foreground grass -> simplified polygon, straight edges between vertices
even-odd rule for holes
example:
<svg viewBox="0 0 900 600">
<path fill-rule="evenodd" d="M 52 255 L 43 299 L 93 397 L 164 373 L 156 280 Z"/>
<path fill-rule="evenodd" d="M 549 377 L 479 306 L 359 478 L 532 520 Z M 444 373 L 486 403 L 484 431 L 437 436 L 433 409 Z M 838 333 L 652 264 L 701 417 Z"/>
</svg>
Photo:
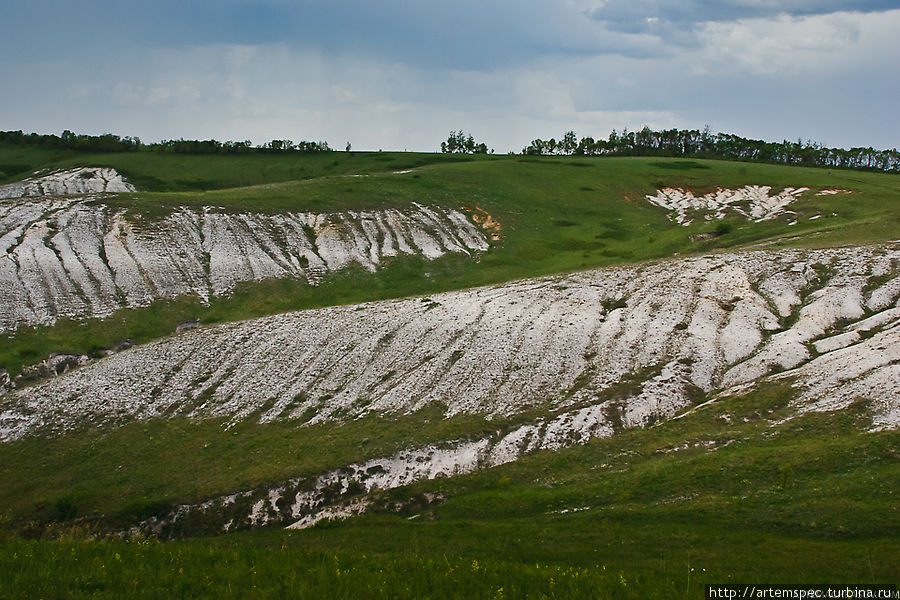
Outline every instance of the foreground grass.
<svg viewBox="0 0 900 600">
<path fill-rule="evenodd" d="M 404 448 L 491 432 L 503 424 L 465 415 L 443 420 L 441 406 L 432 406 L 411 415 L 367 417 L 337 427 L 331 424 L 302 427 L 303 419 L 257 424 L 251 419 L 234 424 L 222 419 L 195 421 L 182 418 L 129 424 L 116 428 L 86 431 L 55 438 L 32 438 L 0 445 L 0 480 L 6 482 L 0 489 L 0 515 L 26 533 L 41 533 L 49 523 L 61 520 L 126 525 L 155 514 L 163 514 L 179 502 L 198 502 L 219 493 L 247 489 L 295 477 L 312 476 L 354 462 L 392 454 Z"/>
<path fill-rule="evenodd" d="M 369 553 L 367 537 L 342 550 L 314 550 L 323 544 L 307 535 L 273 530 L 175 542 L 129 542 L 74 539 L 50 541 L 12 540 L 0 546 L 0 596 L 20 598 L 502 598 L 627 598 L 644 599 L 703 598 L 703 585 L 727 583 L 890 583 L 899 577 L 887 564 L 899 549 L 895 539 L 872 539 L 861 542 L 804 540 L 784 535 L 762 534 L 748 529 L 725 531 L 713 524 L 623 522 L 608 524 L 580 522 L 577 529 L 547 522 L 540 525 L 559 533 L 539 535 L 524 541 L 511 536 L 502 555 L 487 550 L 457 552 L 459 545 L 470 546 L 473 537 L 535 534 L 534 528 L 520 527 L 514 531 L 467 522 L 412 527 L 397 521 L 363 520 L 377 534 L 396 539 L 394 551 Z M 517 547 L 529 544 L 535 554 L 554 554 L 540 544 L 559 543 L 578 559 L 568 565 L 557 555 L 547 562 L 523 559 Z M 312 533 L 326 537 L 326 529 Z"/>
<path fill-rule="evenodd" d="M 406 545 L 423 552 L 448 551 L 465 556 L 514 558 L 519 561 L 585 566 L 604 565 L 657 578 L 706 569 L 711 581 L 826 582 L 899 581 L 900 566 L 895 559 L 900 548 L 900 506 L 896 494 L 896 475 L 900 461 L 900 437 L 894 432 L 864 432 L 870 422 L 864 402 L 838 413 L 809 415 L 772 426 L 793 411 L 786 403 L 792 393 L 786 386 L 769 386 L 743 397 L 723 400 L 681 419 L 557 452 L 541 453 L 513 463 L 466 477 L 424 482 L 384 494 L 390 500 L 414 497 L 424 491 L 441 493 L 448 499 L 408 522 L 404 516 L 371 516 L 301 533 L 312 548 L 335 551 L 357 548 L 390 553 Z"/>
<path fill-rule="evenodd" d="M 584 568 L 494 560 L 483 561 L 453 556 L 430 557 L 402 554 L 394 557 L 374 556 L 358 553 L 309 551 L 297 537 L 263 533 L 210 543 L 193 540 L 177 544 L 151 542 L 144 544 L 75 541 L 50 543 L 16 542 L 0 548 L 0 572 L 10 574 L 0 582 L 0 594 L 11 593 L 17 598 L 405 598 L 412 599 L 474 598 L 631 598 L 662 599 L 680 597 L 680 593 L 698 590 L 697 577 L 693 584 L 683 575 L 645 577 L 600 566 Z"/>
<path fill-rule="evenodd" d="M 84 539 L 77 529 L 56 528 L 57 539 L 25 541 L 8 518 L 6 540 L 0 547 L 0 597 L 243 597 L 480 598 L 513 597 L 582 598 L 702 598 L 702 585 L 727 582 L 807 583 L 892 583 L 900 581 L 900 511 L 895 493 L 900 444 L 896 432 L 866 432 L 870 419 L 863 401 L 841 412 L 809 415 L 773 425 L 792 413 L 788 386 L 768 385 L 743 397 L 723 399 L 679 419 L 561 451 L 538 453 L 511 464 L 463 477 L 423 482 L 381 494 L 375 505 L 384 506 L 429 492 L 442 494 L 446 500 L 423 509 L 408 501 L 404 513 L 378 512 L 297 532 L 273 529 L 167 542 Z M 213 447 L 220 460 L 175 461 L 170 454 L 148 455 L 147 445 L 122 446 L 116 433 L 109 433 L 109 443 L 118 442 L 125 459 L 174 476 L 157 482 L 175 497 L 186 479 L 205 470 L 229 471 L 236 453 Z M 64 442 L 51 442 L 42 450 L 36 441 L 4 479 L 24 478 L 45 454 L 60 452 Z M 246 429 L 237 438 L 256 438 L 273 464 L 289 464 L 296 460 L 258 430 Z M 203 424 L 181 423 L 164 435 L 167 445 L 203 434 Z M 71 486 L 107 485 L 107 470 L 96 468 L 93 476 L 83 471 Z M 55 465 L 44 464 L 39 469 L 70 468 L 68 461 L 92 460 L 86 448 Z M 301 445 L 318 434 L 299 429 L 290 435 Z M 148 472 L 139 469 L 122 472 L 122 479 L 143 480 Z M 106 455 L 102 440 L 88 436 L 98 457 Z M 122 500 L 106 497 L 99 506 L 117 506 Z M 348 429 L 347 437 L 372 434 Z M 265 462 L 260 454 L 249 461 Z"/>
</svg>

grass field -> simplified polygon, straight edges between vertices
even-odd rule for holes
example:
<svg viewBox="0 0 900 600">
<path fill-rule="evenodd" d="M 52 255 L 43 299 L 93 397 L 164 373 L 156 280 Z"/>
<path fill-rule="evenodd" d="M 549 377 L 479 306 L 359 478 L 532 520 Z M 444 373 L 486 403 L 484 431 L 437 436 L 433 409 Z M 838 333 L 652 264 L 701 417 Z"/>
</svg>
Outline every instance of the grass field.
<svg viewBox="0 0 900 600">
<path fill-rule="evenodd" d="M 452 255 L 433 262 L 411 257 L 393 259 L 374 275 L 360 268 L 331 273 L 319 287 L 295 279 L 244 285 L 229 297 L 214 299 L 208 307 L 192 297 L 160 302 L 146 309 L 121 311 L 105 321 L 61 321 L 52 327 L 22 328 L 13 336 L 0 339 L 0 366 L 13 373 L 53 352 L 97 353 L 127 338 L 141 343 L 173 332 L 177 324 L 195 318 L 207 323 L 242 319 L 291 310 L 425 294 L 589 268 L 768 243 L 790 246 L 826 246 L 896 239 L 900 213 L 900 176 L 852 171 L 832 171 L 757 164 L 651 158 L 618 158 L 483 156 L 475 158 L 407 153 L 333 153 L 314 155 L 191 156 L 149 153 L 62 156 L 58 153 L 39 154 L 33 149 L 0 148 L 0 164 L 30 164 L 29 169 L 82 165 L 114 166 L 147 191 L 105 200 L 110 204 L 127 208 L 133 220 L 157 219 L 179 206 L 215 206 L 235 212 L 331 211 L 409 206 L 413 202 L 485 210 L 502 224 L 502 238 L 477 260 Z M 699 193 L 749 184 L 813 188 L 790 208 L 797 211 L 797 225 L 790 226 L 788 217 L 757 223 L 728 218 L 724 229 L 719 222 L 700 222 L 684 228 L 668 221 L 663 210 L 644 201 L 644 195 L 663 187 L 685 187 Z M 814 191 L 832 188 L 853 190 L 851 195 L 815 196 Z M 695 242 L 697 233 L 716 234 Z"/>
<path fill-rule="evenodd" d="M 358 461 L 391 455 L 403 449 L 448 440 L 484 435 L 535 416 L 534 410 L 511 419 L 488 421 L 480 416 L 462 415 L 444 420 L 445 406 L 431 405 L 414 414 L 368 417 L 337 426 L 332 424 L 301 427 L 303 420 L 278 421 L 258 425 L 253 418 L 234 423 L 223 420 L 161 419 L 46 439 L 34 437 L 0 445 L 0 479 L 7 482 L 0 491 L 0 504 L 6 512 L 4 517 L 14 523 L 46 524 L 62 517 L 127 524 L 166 510 L 181 502 L 198 502 L 224 491 L 252 488 L 292 478 L 312 476 Z"/>
<path fill-rule="evenodd" d="M 29 177 L 34 171 L 83 166 L 115 168 L 126 176 L 138 189 L 148 191 L 201 191 L 250 186 L 347 174 L 368 174 L 408 169 L 435 163 L 465 162 L 474 158 L 460 155 L 367 152 L 363 153 L 280 154 L 206 155 L 173 154 L 145 151 L 134 153 L 89 154 L 60 150 L 48 150 L 32 146 L 0 146 L 0 170 L 4 174 L 0 184 Z"/>
<path fill-rule="evenodd" d="M 306 531 L 265 530 L 177 541 L 86 539 L 78 527 L 45 530 L 43 541 L 24 539 L 7 520 L 7 539 L 0 552 L 0 597 L 113 597 L 117 596 L 260 597 L 280 593 L 302 597 L 368 597 L 377 598 L 528 597 L 701 598 L 704 583 L 749 582 L 788 583 L 888 583 L 900 581 L 900 515 L 896 494 L 900 441 L 894 432 L 867 433 L 867 407 L 862 403 L 842 412 L 810 415 L 772 425 L 789 414 L 787 386 L 773 384 L 742 397 L 722 399 L 681 419 L 561 451 L 540 453 L 501 467 L 451 479 L 427 481 L 383 493 L 384 504 L 416 497 L 425 491 L 440 492 L 446 500 L 428 508 L 371 514 L 345 522 L 326 522 Z M 61 485 L 80 490 L 113 488 L 107 498 L 101 494 L 95 509 L 116 511 L 116 479 L 134 484 L 148 479 L 168 494 L 209 469 L 204 459 L 171 461 L 167 454 L 155 456 L 146 445 L 133 447 L 126 470 L 112 470 L 108 447 L 120 446 L 127 432 L 76 434 L 38 447 L 37 442 L 5 445 L 2 464 L 17 463 L 4 475 L 7 481 L 25 475 L 39 488 L 52 471 L 67 471 L 79 481 Z M 278 432 L 253 436 L 260 453 L 246 447 L 220 453 L 220 465 L 241 454 L 236 470 L 250 463 L 292 463 Z M 186 439 L 216 447 L 222 440 L 205 424 L 150 425 L 157 447 L 178 443 L 170 452 L 185 451 Z M 297 429 L 291 436 L 293 449 L 309 448 L 320 433 Z M 27 490 L 8 490 L 2 504 L 10 507 L 12 496 Z M 32 470 L 9 456 L 32 459 Z M 179 476 L 165 478 L 174 467 Z"/>
</svg>

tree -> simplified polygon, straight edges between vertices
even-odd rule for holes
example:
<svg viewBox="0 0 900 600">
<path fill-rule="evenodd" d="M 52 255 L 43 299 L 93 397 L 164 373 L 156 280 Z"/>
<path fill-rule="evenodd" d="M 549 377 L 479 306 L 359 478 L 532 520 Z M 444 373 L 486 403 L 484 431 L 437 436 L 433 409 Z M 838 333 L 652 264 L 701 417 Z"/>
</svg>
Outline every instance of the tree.
<svg viewBox="0 0 900 600">
<path fill-rule="evenodd" d="M 487 154 L 487 145 L 483 143 L 477 143 L 473 136 L 461 131 L 451 131 L 447 140 L 441 143 L 441 153 L 447 153 L 482 154 Z"/>
<path fill-rule="evenodd" d="M 522 153 L 526 155 L 537 155 L 539 156 L 545 154 L 546 142 L 540 139 L 534 139 L 530 145 L 523 149 Z"/>
<path fill-rule="evenodd" d="M 575 132 L 570 130 L 565 133 L 559 144 L 559 148 L 561 152 L 567 155 L 571 155 L 574 154 L 578 146 L 577 138 Z"/>
</svg>

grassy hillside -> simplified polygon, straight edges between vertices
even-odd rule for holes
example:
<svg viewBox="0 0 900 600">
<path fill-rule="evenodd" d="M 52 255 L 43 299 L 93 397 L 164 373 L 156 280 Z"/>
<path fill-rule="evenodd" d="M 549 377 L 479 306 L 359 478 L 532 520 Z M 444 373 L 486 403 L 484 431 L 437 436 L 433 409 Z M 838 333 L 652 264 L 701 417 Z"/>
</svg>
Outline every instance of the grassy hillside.
<svg viewBox="0 0 900 600">
<path fill-rule="evenodd" d="M 38 170 L 91 166 L 112 167 L 126 175 L 138 189 L 148 191 L 190 191 L 222 189 L 346 174 L 374 173 L 408 169 L 428 164 L 468 161 L 473 158 L 460 155 L 404 153 L 372 153 L 266 154 L 258 153 L 235 155 L 193 155 L 144 151 L 133 153 L 85 153 L 61 150 L 49 150 L 33 146 L 0 146 L 0 170 L 3 174 L 0 184 L 25 178 Z"/>
<path fill-rule="evenodd" d="M 593 267 L 732 248 L 765 242 L 787 245 L 823 246 L 894 239 L 900 219 L 900 176 L 852 171 L 834 171 L 754 164 L 651 158 L 615 158 L 495 156 L 467 157 L 405 153 L 334 153 L 311 155 L 192 156 L 151 153 L 92 155 L 64 155 L 25 149 L 0 148 L 0 164 L 45 168 L 82 165 L 114 166 L 145 191 L 105 201 L 129 210 L 130 218 L 139 222 L 160 218 L 178 206 L 214 206 L 233 212 L 333 211 L 407 206 L 414 202 L 484 210 L 502 225 L 502 238 L 477 260 L 451 255 L 433 262 L 407 257 L 393 259 L 374 275 L 358 267 L 330 274 L 319 287 L 295 279 L 242 285 L 231 297 L 214 299 L 208 307 L 189 297 L 159 303 L 147 309 L 121 311 L 103 323 L 62 321 L 52 327 L 21 328 L 16 335 L 0 340 L 0 366 L 13 372 L 54 352 L 96 353 L 127 338 L 142 342 L 171 333 L 177 324 L 195 317 L 208 324 L 297 309 L 430 293 Z M 663 187 L 686 187 L 697 194 L 744 185 L 770 185 L 774 190 L 804 186 L 813 188 L 792 206 L 798 224 L 789 225 L 794 216 L 756 223 L 734 218 L 682 227 L 668 220 L 663 209 L 650 205 L 643 197 Z M 815 196 L 815 191 L 834 188 L 852 190 L 851 195 Z"/>
<path fill-rule="evenodd" d="M 514 463 L 462 477 L 425 481 L 379 494 L 374 512 L 347 522 L 326 522 L 306 531 L 271 529 L 173 541 L 127 541 L 93 534 L 218 494 L 304 476 L 433 441 L 474 437 L 536 418 L 538 410 L 498 422 L 466 415 L 443 420 L 438 405 L 410 415 L 373 416 L 341 425 L 298 427 L 296 422 L 157 420 L 111 429 L 73 431 L 53 439 L 26 438 L 0 447 L 0 598 L 247 597 L 474 598 L 538 597 L 701 598 L 703 584 L 728 582 L 853 583 L 900 582 L 900 506 L 896 490 L 900 443 L 896 432 L 871 432 L 867 405 L 858 401 L 849 410 L 792 418 L 790 386 L 767 384 L 741 397 L 721 398 L 683 417 L 556 452 L 536 453 Z M 503 234 L 481 257 L 397 258 L 374 274 L 355 267 L 332 273 L 316 288 L 296 279 L 245 284 L 227 298 L 214 298 L 208 306 L 188 297 L 118 313 L 103 321 L 62 321 L 52 327 L 25 329 L 0 339 L 0 366 L 13 370 L 55 351 L 99 352 L 126 337 L 141 342 L 165 335 L 190 317 L 216 323 L 302 308 L 430 293 L 554 273 L 762 244 L 819 247 L 896 239 L 900 217 L 900 176 L 699 160 L 608 158 L 459 157 L 397 153 L 308 155 L 192 156 L 143 153 L 91 155 L 0 147 L 0 169 L 8 182 L 38 169 L 80 165 L 115 167 L 142 191 L 105 200 L 139 221 L 159 219 L 178 206 L 216 206 L 228 212 L 335 211 L 407 206 L 414 202 L 485 211 L 501 224 Z M 735 218 L 680 227 L 643 199 L 661 187 L 686 187 L 697 193 L 749 185 L 811 188 L 785 216 L 756 224 Z M 815 196 L 822 189 L 851 189 L 851 195 Z M 427 492 L 443 499 L 432 505 L 419 502 Z"/>
<path fill-rule="evenodd" d="M 160 593 L 212 597 L 260 597 L 276 593 L 319 598 L 322 593 L 377 598 L 522 597 L 526 592 L 534 597 L 700 598 L 705 583 L 742 582 L 895 582 L 899 581 L 900 519 L 895 487 L 900 448 L 896 432 L 869 433 L 865 403 L 839 413 L 814 414 L 776 424 L 789 414 L 787 386 L 769 385 L 742 397 L 722 399 L 683 418 L 561 451 L 540 453 L 511 464 L 467 476 L 425 482 L 383 493 L 384 507 L 401 500 L 409 507 L 398 515 L 391 510 L 295 533 L 276 529 L 170 542 L 85 541 L 75 528 L 55 541 L 27 541 L 15 535 L 0 548 L 0 571 L 11 575 L 0 580 L 0 596 L 41 597 L 52 591 L 68 597 L 152 597 Z M 156 456 L 137 451 L 127 460 L 144 462 L 144 469 L 115 470 L 97 461 L 81 469 L 53 457 L 60 447 L 91 443 L 102 458 L 105 446 L 118 440 L 87 435 L 53 442 L 44 453 L 26 444 L 8 444 L 2 452 L 30 457 L 39 470 L 69 469 L 86 490 L 92 481 L 102 489 L 109 477 L 135 482 L 163 464 Z M 204 425 L 181 425 L 180 439 L 210 440 Z M 41 482 L 21 460 L 3 476 Z M 284 460 L 271 437 L 257 436 L 270 460 Z M 442 493 L 444 501 L 426 508 L 415 508 L 423 492 Z M 301 430 L 293 434 L 297 449 L 318 434 Z M 168 492 L 179 487 L 179 477 L 157 484 Z M 185 463 L 187 470 L 203 470 L 202 459 Z M 66 459 L 75 463 L 85 456 L 75 452 Z M 250 461 L 263 462 L 263 457 L 248 451 Z M 152 427 L 164 440 L 166 428 Z"/>
</svg>

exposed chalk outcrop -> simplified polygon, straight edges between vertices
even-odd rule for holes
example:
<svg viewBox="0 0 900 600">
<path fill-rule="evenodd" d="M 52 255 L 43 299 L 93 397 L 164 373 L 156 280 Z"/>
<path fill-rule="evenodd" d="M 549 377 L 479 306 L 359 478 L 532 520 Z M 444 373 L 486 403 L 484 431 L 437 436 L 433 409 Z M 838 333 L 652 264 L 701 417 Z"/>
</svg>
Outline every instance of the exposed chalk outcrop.
<svg viewBox="0 0 900 600">
<path fill-rule="evenodd" d="M 391 256 L 420 254 L 431 260 L 449 253 L 476 254 L 490 248 L 484 232 L 460 211 L 414 204 L 406 210 L 349 211 L 344 213 L 228 214 L 213 208 L 179 208 L 158 222 L 135 221 L 125 210 L 112 210 L 96 199 L 100 193 L 135 191 L 112 169 L 79 169 L 0 187 L 0 228 L 0 332 L 23 325 L 50 324 L 63 317 L 105 317 L 120 308 L 145 306 L 154 301 L 191 293 L 205 301 L 212 295 L 226 295 L 240 282 L 282 277 L 302 278 L 316 285 L 325 273 L 356 263 L 372 272 Z"/>
<path fill-rule="evenodd" d="M 795 387 L 801 391 L 796 402 L 798 413 L 831 411 L 843 409 L 859 400 L 869 401 L 873 424 L 872 430 L 895 429 L 900 425 L 900 318 L 896 318 L 869 338 L 860 340 L 858 333 L 853 342 L 848 343 L 780 376 L 796 378 Z"/>
<path fill-rule="evenodd" d="M 152 518 L 134 526 L 129 533 L 133 535 L 150 534 L 168 536 L 178 536 L 180 522 L 201 517 L 206 522 L 219 523 L 219 532 L 276 524 L 283 524 L 294 530 L 308 528 L 325 519 L 344 519 L 360 514 L 369 509 L 371 502 L 364 494 L 378 490 L 387 490 L 422 480 L 466 474 L 481 468 L 494 466 L 513 461 L 528 453 L 545 448 L 559 448 L 595 437 L 612 435 L 613 429 L 609 426 L 597 429 L 607 419 L 597 410 L 597 419 L 583 419 L 585 410 L 561 414 L 547 422 L 542 421 L 517 428 L 512 431 L 474 440 L 462 440 L 404 450 L 393 455 L 346 466 L 311 478 L 284 481 L 268 487 L 237 492 L 209 499 L 200 503 L 179 505 L 168 514 Z M 430 503 L 436 500 L 434 496 L 428 494 L 420 500 Z M 562 443 L 561 433 L 568 437 L 568 443 Z"/>
<path fill-rule="evenodd" d="M 110 168 L 75 168 L 75 169 L 55 171 L 42 176 L 36 176 L 20 182 L 0 186 L 0 199 L 26 197 L 84 195 L 89 194 L 134 192 L 135 188 L 129 183 L 116 171 Z"/>
<path fill-rule="evenodd" d="M 698 393 L 751 382 L 769 374 L 823 363 L 829 355 L 837 356 L 861 368 L 820 389 L 825 396 L 835 399 L 862 389 L 871 400 L 887 399 L 877 418 L 891 422 L 900 394 L 890 378 L 873 374 L 896 365 L 897 275 L 900 270 L 900 247 L 877 247 L 726 254 L 591 271 L 411 299 L 310 310 L 200 329 L 124 351 L 41 384 L 8 394 L 0 400 L 0 439 L 13 439 L 32 433 L 55 433 L 85 422 L 98 425 L 177 414 L 198 418 L 216 417 L 274 419 L 309 418 L 312 423 L 351 418 L 371 412 L 414 411 L 430 403 L 441 403 L 449 414 L 513 415 L 536 405 L 573 410 L 560 430 L 586 432 L 547 437 L 543 425 L 540 439 L 520 431 L 521 444 L 552 448 L 557 439 L 583 440 L 615 426 L 629 426 L 671 416 L 691 403 Z M 630 391 L 615 413 L 602 406 L 625 389 Z M 849 358 L 854 351 L 872 359 Z"/>
<path fill-rule="evenodd" d="M 796 189 L 789 187 L 771 196 L 771 186 L 745 186 L 737 190 L 723 189 L 698 197 L 688 190 L 668 188 L 658 190 L 656 194 L 646 196 L 647 201 L 670 211 L 669 218 L 679 224 L 686 226 L 699 218 L 707 220 L 722 219 L 730 212 L 736 213 L 749 220 L 759 222 L 771 219 L 783 213 L 787 206 L 799 198 L 801 194 L 809 189 L 804 187 Z M 833 190 L 826 190 L 822 193 L 839 193 Z"/>
</svg>

